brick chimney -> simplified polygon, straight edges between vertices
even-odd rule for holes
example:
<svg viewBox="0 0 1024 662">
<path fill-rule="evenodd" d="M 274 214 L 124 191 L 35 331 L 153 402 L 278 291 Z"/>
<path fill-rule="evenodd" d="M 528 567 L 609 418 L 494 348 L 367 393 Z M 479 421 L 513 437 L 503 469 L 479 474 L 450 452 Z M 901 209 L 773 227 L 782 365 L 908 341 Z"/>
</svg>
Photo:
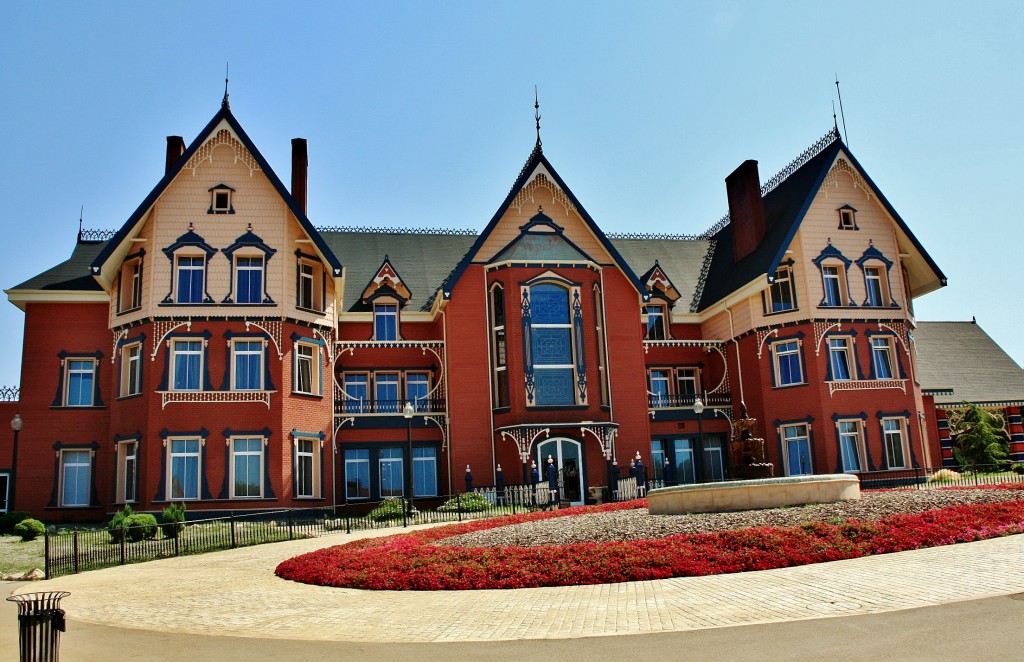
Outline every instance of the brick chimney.
<svg viewBox="0 0 1024 662">
<path fill-rule="evenodd" d="M 733 245 L 734 261 L 738 262 L 756 249 L 764 238 L 766 230 L 765 213 L 760 191 L 760 183 L 756 160 L 747 160 L 725 179 L 727 191 Z"/>
<path fill-rule="evenodd" d="M 185 144 L 182 136 L 167 136 L 166 141 L 167 141 L 165 167 L 165 174 L 169 172 L 185 151 Z"/>
<path fill-rule="evenodd" d="M 291 140 L 292 146 L 291 195 L 304 214 L 307 212 L 307 177 L 308 165 L 307 140 L 299 137 Z"/>
</svg>

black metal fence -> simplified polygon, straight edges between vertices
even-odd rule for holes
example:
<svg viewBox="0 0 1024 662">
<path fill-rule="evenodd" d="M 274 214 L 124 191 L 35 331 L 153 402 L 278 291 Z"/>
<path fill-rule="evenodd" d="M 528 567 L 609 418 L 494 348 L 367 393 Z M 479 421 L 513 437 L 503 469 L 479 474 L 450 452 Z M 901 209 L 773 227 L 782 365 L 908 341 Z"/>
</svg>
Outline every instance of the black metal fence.
<svg viewBox="0 0 1024 662">
<path fill-rule="evenodd" d="M 861 489 L 933 489 L 945 487 L 969 487 L 1024 482 L 1024 475 L 993 465 L 977 466 L 972 469 L 950 467 L 899 469 L 858 473 Z"/>
<path fill-rule="evenodd" d="M 490 500 L 481 495 L 459 494 L 449 498 L 441 497 L 415 500 L 412 504 L 400 498 L 344 504 L 336 507 L 265 511 L 186 521 L 173 528 L 167 525 L 154 531 L 145 527 L 125 527 L 114 529 L 78 530 L 46 534 L 44 542 L 45 574 L 50 578 L 108 567 L 191 554 L 197 554 L 259 544 L 315 537 L 325 534 L 408 526 L 420 524 L 446 523 L 524 513 L 550 508 L 557 504 L 542 502 L 529 503 L 515 500 Z"/>
</svg>

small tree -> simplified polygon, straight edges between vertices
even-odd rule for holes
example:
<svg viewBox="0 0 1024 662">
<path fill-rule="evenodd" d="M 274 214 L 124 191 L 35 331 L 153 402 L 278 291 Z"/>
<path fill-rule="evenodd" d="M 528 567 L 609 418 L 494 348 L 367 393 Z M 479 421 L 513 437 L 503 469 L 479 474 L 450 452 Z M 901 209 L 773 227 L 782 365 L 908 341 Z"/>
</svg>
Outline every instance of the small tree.
<svg viewBox="0 0 1024 662">
<path fill-rule="evenodd" d="M 1009 439 L 1002 419 L 972 404 L 968 404 L 962 416 L 952 429 L 952 449 L 954 458 L 958 464 L 972 471 L 983 465 L 1004 465 L 1008 463 L 1009 453 Z"/>
</svg>

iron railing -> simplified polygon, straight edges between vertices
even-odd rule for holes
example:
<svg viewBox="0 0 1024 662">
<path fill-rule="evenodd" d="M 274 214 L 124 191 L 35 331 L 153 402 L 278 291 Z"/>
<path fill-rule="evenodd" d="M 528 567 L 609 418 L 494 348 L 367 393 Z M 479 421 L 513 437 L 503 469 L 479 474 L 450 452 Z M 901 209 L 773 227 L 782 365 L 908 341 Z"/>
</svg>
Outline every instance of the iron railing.
<svg viewBox="0 0 1024 662">
<path fill-rule="evenodd" d="M 1024 476 L 1005 467 L 993 465 L 982 465 L 971 469 L 960 467 L 930 467 L 861 472 L 857 474 L 861 489 L 933 489 L 945 487 L 969 487 L 1024 482 Z"/>
<path fill-rule="evenodd" d="M 728 406 L 732 404 L 731 393 L 707 393 L 702 396 L 698 394 L 653 394 L 648 392 L 649 405 L 650 409 L 673 408 L 692 408 L 697 398 L 701 396 L 703 404 L 707 407 L 718 406 Z"/>
<path fill-rule="evenodd" d="M 361 400 L 349 398 L 345 398 L 335 401 L 335 415 L 353 415 L 388 414 L 401 415 L 407 401 L 412 403 L 417 413 L 442 413 L 446 411 L 446 400 L 441 398 L 423 398 L 412 400 L 391 400 Z"/>
</svg>

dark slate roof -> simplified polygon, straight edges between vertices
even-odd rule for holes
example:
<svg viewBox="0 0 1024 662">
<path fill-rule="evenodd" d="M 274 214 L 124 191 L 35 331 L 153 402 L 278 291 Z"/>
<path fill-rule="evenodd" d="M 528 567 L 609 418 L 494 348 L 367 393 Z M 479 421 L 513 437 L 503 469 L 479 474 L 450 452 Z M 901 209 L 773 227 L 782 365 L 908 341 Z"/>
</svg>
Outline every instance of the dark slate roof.
<svg viewBox="0 0 1024 662">
<path fill-rule="evenodd" d="M 772 265 L 776 258 L 789 244 L 796 229 L 806 212 L 835 158 L 843 147 L 841 142 L 837 139 L 826 148 L 808 160 L 763 197 L 766 228 L 765 237 L 755 250 L 738 262 L 734 263 L 731 225 L 726 224 L 711 237 L 716 241 L 710 268 L 697 310 L 703 310 L 758 277 L 773 272 Z"/>
<path fill-rule="evenodd" d="M 936 404 L 986 403 L 1024 401 L 1024 370 L 974 322 L 919 322 L 914 335 L 918 358 L 918 378 L 923 390 L 953 390 L 952 395 L 935 395 Z"/>
<path fill-rule="evenodd" d="M 443 234 L 369 230 L 363 231 L 325 231 L 320 234 L 335 255 L 343 256 L 346 272 L 344 299 L 347 310 L 364 310 L 359 299 L 370 280 L 374 278 L 386 254 L 413 296 L 409 304 L 415 309 L 429 310 L 435 292 L 477 239 L 475 234 Z"/>
<path fill-rule="evenodd" d="M 688 313 L 699 284 L 703 263 L 711 242 L 704 239 L 674 239 L 653 237 L 649 238 L 619 238 L 612 237 L 611 242 L 635 273 L 643 274 L 649 271 L 657 260 L 666 275 L 681 295 L 674 308 L 675 312 Z"/>
<path fill-rule="evenodd" d="M 10 289 L 13 290 L 89 291 L 102 291 L 102 288 L 90 273 L 90 266 L 97 256 L 105 246 L 105 242 L 78 242 L 75 247 L 69 259 L 46 271 Z"/>
</svg>

